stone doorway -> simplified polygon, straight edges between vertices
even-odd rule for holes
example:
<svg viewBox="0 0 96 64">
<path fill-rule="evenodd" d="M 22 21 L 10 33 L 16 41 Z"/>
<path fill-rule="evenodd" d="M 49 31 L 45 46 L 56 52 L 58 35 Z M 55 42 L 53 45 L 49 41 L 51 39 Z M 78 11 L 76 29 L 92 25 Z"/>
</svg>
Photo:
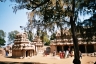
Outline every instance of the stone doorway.
<svg viewBox="0 0 96 64">
<path fill-rule="evenodd" d="M 93 53 L 94 51 L 94 45 L 87 45 L 87 53 Z"/>
<path fill-rule="evenodd" d="M 27 50 L 26 53 L 26 57 L 28 57 L 29 56 L 29 52 L 31 51 Z"/>
<path fill-rule="evenodd" d="M 64 51 L 68 50 L 69 47 L 70 46 L 66 45 L 63 47 Z"/>
<path fill-rule="evenodd" d="M 83 53 L 85 53 L 85 45 L 79 45 L 79 50 Z"/>
<path fill-rule="evenodd" d="M 59 54 L 59 51 L 62 51 L 62 46 L 57 46 L 57 51 Z"/>
</svg>

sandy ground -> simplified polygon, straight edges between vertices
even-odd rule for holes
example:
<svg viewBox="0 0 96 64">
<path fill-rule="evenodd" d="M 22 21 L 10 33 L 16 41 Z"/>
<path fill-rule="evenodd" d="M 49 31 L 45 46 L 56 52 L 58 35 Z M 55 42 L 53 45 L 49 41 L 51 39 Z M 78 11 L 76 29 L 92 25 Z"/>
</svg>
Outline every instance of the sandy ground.
<svg viewBox="0 0 96 64">
<path fill-rule="evenodd" d="M 42 64 L 44 63 L 45 64 L 74 64 L 72 62 L 74 58 L 74 57 L 67 58 L 65 59 L 61 59 L 57 56 L 55 57 L 51 57 L 53 56 L 49 55 L 46 57 L 44 57 L 40 54 L 31 58 L 19 59 L 7 57 L 4 57 L 0 55 L 0 62 L 34 62 L 38 62 Z M 92 63 L 96 61 L 96 57 L 91 57 L 85 56 L 81 59 L 79 60 L 81 60 L 81 64 L 94 64 Z M 9 56 L 11 56 L 10 54 Z M 14 64 L 15 63 L 13 63 L 13 64 Z"/>
</svg>

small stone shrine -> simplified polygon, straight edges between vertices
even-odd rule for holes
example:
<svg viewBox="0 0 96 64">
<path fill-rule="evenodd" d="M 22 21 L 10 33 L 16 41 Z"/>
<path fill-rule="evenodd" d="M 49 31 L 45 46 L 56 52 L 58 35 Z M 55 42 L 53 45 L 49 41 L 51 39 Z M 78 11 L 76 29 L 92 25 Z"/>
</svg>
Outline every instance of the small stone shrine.
<svg viewBox="0 0 96 64">
<path fill-rule="evenodd" d="M 35 50 L 37 54 L 42 53 L 44 51 L 43 47 L 44 45 L 42 41 L 39 36 L 35 36 L 35 37 L 32 42 L 33 43 L 35 44 L 36 48 Z"/>
<path fill-rule="evenodd" d="M 17 57 L 21 58 L 32 57 L 34 54 L 35 49 L 35 45 L 31 43 L 28 39 L 28 37 L 27 33 L 18 33 L 15 38 L 14 43 L 12 47 L 12 57 Z"/>
</svg>

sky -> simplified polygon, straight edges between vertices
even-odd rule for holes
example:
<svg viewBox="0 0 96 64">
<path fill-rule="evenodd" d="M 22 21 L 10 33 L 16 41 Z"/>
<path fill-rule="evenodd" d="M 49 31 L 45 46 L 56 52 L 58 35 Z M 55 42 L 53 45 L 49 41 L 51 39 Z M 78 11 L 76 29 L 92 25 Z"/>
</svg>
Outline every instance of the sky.
<svg viewBox="0 0 96 64">
<path fill-rule="evenodd" d="M 6 38 L 5 39 L 7 44 L 8 42 L 8 32 L 10 32 L 16 30 L 20 32 L 23 32 L 23 30 L 21 30 L 20 26 L 26 26 L 26 24 L 28 21 L 27 17 L 26 12 L 31 12 L 25 9 L 21 10 L 18 10 L 16 14 L 14 13 L 13 12 L 12 6 L 9 5 L 13 4 L 15 3 L 13 3 L 8 0 L 5 1 L 7 2 L 0 2 L 0 30 L 4 30 L 2 31 L 6 32 Z M 88 18 L 91 16 L 85 16 L 83 17 L 82 15 L 81 20 L 83 20 Z"/>
<path fill-rule="evenodd" d="M 8 35 L 8 32 L 16 30 L 20 32 L 23 32 L 23 30 L 21 30 L 20 26 L 25 26 L 28 21 L 27 19 L 27 15 L 26 12 L 30 12 L 29 11 L 25 9 L 21 10 L 18 10 L 16 14 L 14 13 L 13 12 L 12 6 L 8 6 L 13 3 L 8 0 L 5 2 L 0 2 L 0 30 L 4 30 L 2 31 L 6 32 L 6 38 L 5 39 L 7 43 L 8 41 L 8 37 L 7 39 Z"/>
</svg>

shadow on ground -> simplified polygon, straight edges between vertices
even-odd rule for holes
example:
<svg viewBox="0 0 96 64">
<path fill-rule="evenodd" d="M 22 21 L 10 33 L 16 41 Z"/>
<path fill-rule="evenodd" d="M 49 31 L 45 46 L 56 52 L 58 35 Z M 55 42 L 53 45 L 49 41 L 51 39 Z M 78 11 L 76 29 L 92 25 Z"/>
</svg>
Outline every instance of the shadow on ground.
<svg viewBox="0 0 96 64">
<path fill-rule="evenodd" d="M 4 62 L 6 61 L 2 62 L 0 60 L 0 64 L 45 64 L 47 63 L 43 63 L 35 62 Z"/>
<path fill-rule="evenodd" d="M 9 56 L 5 57 L 7 58 L 18 59 L 15 57 Z"/>
</svg>

